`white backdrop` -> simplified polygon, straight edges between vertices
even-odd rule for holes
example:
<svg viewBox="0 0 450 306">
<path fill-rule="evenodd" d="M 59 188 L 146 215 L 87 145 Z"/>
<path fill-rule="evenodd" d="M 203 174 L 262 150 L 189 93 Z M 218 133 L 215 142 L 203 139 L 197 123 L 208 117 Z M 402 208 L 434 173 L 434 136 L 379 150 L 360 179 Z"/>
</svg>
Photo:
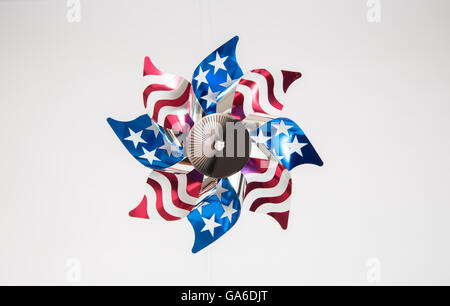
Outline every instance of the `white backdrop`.
<svg viewBox="0 0 450 306">
<path fill-rule="evenodd" d="M 1 170 L 0 189 L 0 284 L 192 284 L 450 284 L 450 196 L 449 192 L 450 160 L 450 40 L 450 1 L 422 0 L 368 1 L 381 4 L 380 20 L 367 19 L 367 0 L 275 1 L 147 1 L 113 1 L 109 0 L 81 1 L 80 22 L 68 22 L 66 1 L 18 1 L 0 1 L 0 122 Z M 144 56 L 150 56 L 161 70 L 191 78 L 193 70 L 206 55 L 234 35 L 240 36 L 237 52 L 238 60 L 244 71 L 255 68 L 276 67 L 302 72 L 304 76 L 289 89 L 284 114 L 299 123 L 325 162 L 322 168 L 309 165 L 298 167 L 292 173 L 294 187 L 289 229 L 283 232 L 273 219 L 263 215 L 244 213 L 234 228 L 210 247 L 195 255 L 190 252 L 194 235 L 187 221 L 164 223 L 129 218 L 127 214 L 141 200 L 148 170 L 134 160 L 120 143 L 106 122 L 108 116 L 121 120 L 129 120 L 143 113 L 141 79 Z"/>
</svg>

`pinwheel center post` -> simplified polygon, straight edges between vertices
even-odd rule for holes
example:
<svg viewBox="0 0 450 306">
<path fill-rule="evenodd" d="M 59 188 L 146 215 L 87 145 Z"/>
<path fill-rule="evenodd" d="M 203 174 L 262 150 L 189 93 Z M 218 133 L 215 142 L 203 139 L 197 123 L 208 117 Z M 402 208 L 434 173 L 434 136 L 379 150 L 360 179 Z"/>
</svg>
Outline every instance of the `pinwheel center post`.
<svg viewBox="0 0 450 306">
<path fill-rule="evenodd" d="M 197 170 L 207 176 L 215 178 L 219 178 L 228 177 L 242 169 L 248 161 L 251 147 L 249 133 L 243 124 L 235 118 L 229 115 L 216 113 L 204 117 L 194 125 L 189 134 L 187 140 L 187 151 L 188 159 Z"/>
</svg>

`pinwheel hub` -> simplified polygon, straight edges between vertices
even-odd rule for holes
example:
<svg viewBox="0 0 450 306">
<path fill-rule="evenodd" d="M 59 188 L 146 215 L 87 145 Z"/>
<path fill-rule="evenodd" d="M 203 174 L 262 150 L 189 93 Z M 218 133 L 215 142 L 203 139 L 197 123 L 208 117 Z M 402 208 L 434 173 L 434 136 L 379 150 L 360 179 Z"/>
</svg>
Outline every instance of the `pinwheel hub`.
<svg viewBox="0 0 450 306">
<path fill-rule="evenodd" d="M 247 164 L 250 154 L 251 146 L 249 132 L 241 122 L 232 116 L 224 114 L 217 113 L 205 116 L 193 126 L 188 136 L 186 146 L 186 150 L 188 158 L 196 170 L 207 176 L 217 178 L 227 177 L 241 170 Z"/>
</svg>

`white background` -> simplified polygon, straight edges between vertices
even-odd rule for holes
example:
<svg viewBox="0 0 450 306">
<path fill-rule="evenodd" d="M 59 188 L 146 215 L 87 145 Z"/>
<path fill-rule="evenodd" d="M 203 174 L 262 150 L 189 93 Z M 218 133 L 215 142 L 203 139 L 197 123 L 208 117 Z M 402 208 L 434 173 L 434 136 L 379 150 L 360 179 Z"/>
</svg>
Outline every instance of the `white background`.
<svg viewBox="0 0 450 306">
<path fill-rule="evenodd" d="M 449 192 L 450 160 L 450 40 L 450 1 L 381 0 L 381 23 L 369 23 L 366 17 L 368 9 L 365 0 L 328 1 L 113 1 L 109 0 L 81 1 L 81 23 L 68 23 L 66 1 L 18 1 L 0 1 L 0 174 L 0 284 L 243 284 L 389 284 L 450 284 L 450 196 Z M 232 230 L 209 248 L 195 255 L 190 252 L 194 235 L 187 220 L 165 223 L 129 218 L 127 214 L 141 199 L 149 170 L 134 160 L 120 143 L 106 122 L 108 116 L 121 120 L 130 120 L 144 113 L 141 88 L 143 58 L 148 55 L 161 70 L 191 78 L 193 70 L 204 57 L 235 34 L 240 36 L 237 52 L 238 60 L 244 71 L 255 68 L 277 67 L 302 72 L 304 76 L 289 89 L 284 114 L 302 127 L 325 162 L 322 168 L 309 165 L 298 167 L 292 173 L 294 186 L 289 229 L 283 232 L 271 217 L 245 212 Z"/>
</svg>

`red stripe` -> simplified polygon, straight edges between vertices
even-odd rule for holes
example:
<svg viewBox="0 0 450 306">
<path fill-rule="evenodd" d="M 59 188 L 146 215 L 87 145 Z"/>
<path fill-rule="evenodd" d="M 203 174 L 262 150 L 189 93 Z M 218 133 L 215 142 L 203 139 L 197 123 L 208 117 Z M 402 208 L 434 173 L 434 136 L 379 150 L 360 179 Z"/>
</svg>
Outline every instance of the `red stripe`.
<svg viewBox="0 0 450 306">
<path fill-rule="evenodd" d="M 257 208 L 264 204 L 269 203 L 274 204 L 278 204 L 283 202 L 289 198 L 291 194 L 292 184 L 290 178 L 288 185 L 286 189 L 281 195 L 274 197 L 262 197 L 257 199 L 252 203 L 250 207 L 250 211 L 256 211 Z"/>
<path fill-rule="evenodd" d="M 148 86 L 147 86 L 143 93 L 144 107 L 147 107 L 147 103 L 148 97 L 152 92 L 157 91 L 168 91 L 173 90 L 173 88 L 166 85 L 160 84 L 152 84 Z"/>
<path fill-rule="evenodd" d="M 184 124 L 177 115 L 169 114 L 171 115 L 166 115 L 163 125 L 166 128 L 171 129 L 178 132 L 182 132 L 183 130 Z"/>
<path fill-rule="evenodd" d="M 189 98 L 190 89 L 190 85 L 189 83 L 183 94 L 179 97 L 175 99 L 171 99 L 159 100 L 155 103 L 153 113 L 153 117 L 152 119 L 157 122 L 158 122 L 158 116 L 160 109 L 167 106 L 171 106 L 176 107 L 184 105 L 188 100 Z"/>
<path fill-rule="evenodd" d="M 246 195 L 251 191 L 258 188 L 271 188 L 275 186 L 280 182 L 280 178 L 282 173 L 284 169 L 280 167 L 277 167 L 276 171 L 273 177 L 270 181 L 262 182 L 251 182 L 246 185 L 246 190 L 245 195 Z"/>
<path fill-rule="evenodd" d="M 238 85 L 247 86 L 251 91 L 252 97 L 251 102 L 252 100 L 252 108 L 254 112 L 265 113 L 267 113 L 261 108 L 259 100 L 259 87 L 257 83 L 253 81 L 245 79 L 241 79 L 241 80 Z"/>
<path fill-rule="evenodd" d="M 286 93 L 287 90 L 293 82 L 301 77 L 302 75 L 300 72 L 296 72 L 281 70 L 283 77 L 283 91 Z"/>
<path fill-rule="evenodd" d="M 144 76 L 149 75 L 163 75 L 163 73 L 158 69 L 154 66 L 149 57 L 145 57 L 144 62 L 144 70 L 143 74 Z"/>
<path fill-rule="evenodd" d="M 265 69 L 254 69 L 256 70 L 252 70 L 252 72 L 257 73 L 261 75 L 266 79 L 268 91 L 268 99 L 270 104 L 274 107 L 280 110 L 282 110 L 283 106 L 283 104 L 279 102 L 276 98 L 274 94 L 274 79 L 270 72 Z"/>
<path fill-rule="evenodd" d="M 163 125 L 167 128 L 171 129 L 177 132 L 189 132 L 190 129 L 193 125 L 194 124 L 189 114 L 185 114 L 185 115 L 181 117 L 184 119 L 180 119 L 179 115 L 175 115 L 171 114 L 166 116 Z"/>
<path fill-rule="evenodd" d="M 289 216 L 289 211 L 285 211 L 287 212 L 271 212 L 266 214 L 272 217 L 279 223 L 282 228 L 283 229 L 287 229 Z"/>
<path fill-rule="evenodd" d="M 187 111 L 187 115 L 191 113 L 192 101 L 193 99 L 192 98 L 194 95 L 193 87 L 191 83 L 189 83 L 190 90 L 189 95 L 189 101 Z"/>
<path fill-rule="evenodd" d="M 246 117 L 244 113 L 243 107 L 244 97 L 242 93 L 237 91 L 236 90 L 235 95 L 233 100 L 232 111 L 232 115 L 237 118 L 237 119 L 242 120 Z"/>
<path fill-rule="evenodd" d="M 145 195 L 144 194 L 143 198 L 140 203 L 136 208 L 129 212 L 129 216 L 132 217 L 140 218 L 149 219 L 149 218 L 147 210 L 147 199 Z"/>
</svg>

